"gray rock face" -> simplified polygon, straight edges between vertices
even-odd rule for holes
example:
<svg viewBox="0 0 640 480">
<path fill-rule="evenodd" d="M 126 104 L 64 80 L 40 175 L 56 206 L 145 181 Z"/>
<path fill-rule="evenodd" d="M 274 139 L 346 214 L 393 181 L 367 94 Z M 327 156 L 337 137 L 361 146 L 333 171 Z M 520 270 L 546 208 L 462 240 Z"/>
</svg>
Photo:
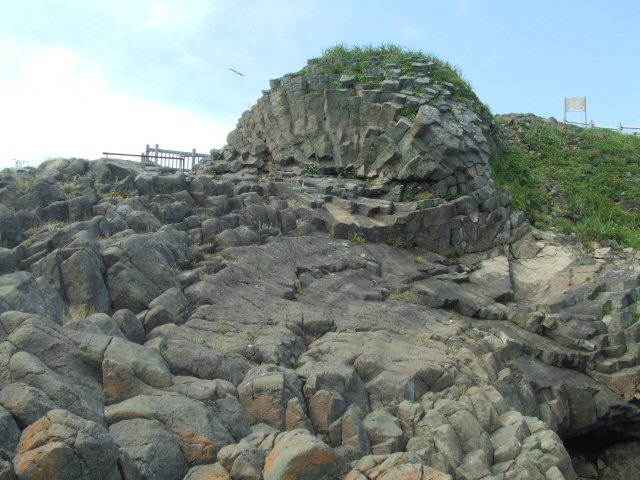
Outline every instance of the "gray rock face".
<svg viewBox="0 0 640 480">
<path fill-rule="evenodd" d="M 162 393 L 153 396 L 147 395 L 140 395 L 111 406 L 105 407 L 105 417 L 110 425 L 127 420 L 139 418 L 161 422 L 175 435 L 182 451 L 190 464 L 201 463 L 210 463 L 215 460 L 217 451 L 224 446 L 233 443 L 234 439 L 228 431 L 219 421 L 212 412 L 201 403 L 176 394 Z"/>
<path fill-rule="evenodd" d="M 0 204 L 0 247 L 12 248 L 18 245 L 23 239 L 22 232 L 14 215 L 5 205 Z"/>
<path fill-rule="evenodd" d="M 106 275 L 107 279 L 107 285 L 111 294 L 114 309 L 128 309 L 135 313 L 145 310 L 152 300 L 168 289 L 181 286 L 171 267 L 184 262 L 190 257 L 187 235 L 174 229 L 166 229 L 153 234 L 133 235 L 112 246 L 106 261 L 109 265 Z"/>
<path fill-rule="evenodd" d="M 488 161 L 489 149 L 484 133 L 487 127 L 466 105 L 450 100 L 444 101 L 446 89 L 418 94 L 408 89 L 400 91 L 398 84 L 387 84 L 393 89 L 387 91 L 384 83 L 381 89 L 366 90 L 361 84 L 334 88 L 331 77 L 320 75 L 286 76 L 276 81 L 251 110 L 242 116 L 236 129 L 229 134 L 227 141 L 235 155 L 244 165 L 270 169 L 281 169 L 293 164 L 301 166 L 312 164 L 321 169 L 353 170 L 359 175 L 386 181 L 418 181 L 430 185 L 429 190 L 444 198 L 448 192 L 469 192 L 490 184 Z M 428 74 L 417 73 L 418 77 L 428 78 Z M 437 106 L 429 105 L 435 101 Z"/>
<path fill-rule="evenodd" d="M 143 343 L 145 339 L 145 335 L 144 328 L 141 321 L 129 310 L 125 309 L 122 309 L 115 312 L 112 317 L 125 337 L 129 340 L 135 343 Z"/>
<path fill-rule="evenodd" d="M 61 321 L 66 307 L 61 297 L 44 278 L 35 278 L 28 272 L 21 271 L 0 276 L 0 312 L 13 310 L 31 313 L 45 317 L 57 322 Z"/>
<path fill-rule="evenodd" d="M 511 480 L 518 479 L 635 478 L 633 458 L 639 433 L 640 343 L 640 263 L 634 251 L 584 250 L 573 238 L 529 229 L 521 214 L 511 214 L 509 197 L 493 190 L 487 176 L 485 126 L 462 106 L 446 100 L 446 84 L 432 89 L 429 64 L 417 64 L 412 78 L 390 64 L 371 75 L 379 90 L 360 89 L 355 77 L 338 78 L 339 90 L 321 75 L 283 79 L 242 119 L 228 146 L 202 165 L 216 176 L 187 173 L 116 161 L 56 160 L 33 172 L 0 173 L 0 198 L 8 210 L 14 246 L 0 248 L 0 478 L 177 478 L 198 479 L 323 478 L 374 479 L 415 478 Z M 601 452 L 581 452 L 584 441 L 603 440 Z M 418 86 L 431 100 L 409 98 L 405 90 Z M 322 174 L 340 171 L 341 177 L 314 175 L 310 163 Z M 407 109 L 415 108 L 415 119 L 406 117 Z"/>
<path fill-rule="evenodd" d="M 317 439 L 304 430 L 293 430 L 280 435 L 265 462 L 264 480 L 274 480 L 284 478 L 312 478 L 326 480 L 337 478 L 345 467 L 337 456 L 328 446 Z"/>
<path fill-rule="evenodd" d="M 179 338 L 171 338 L 158 343 L 158 352 L 165 360 L 174 374 L 179 375 L 190 375 L 203 379 L 223 379 L 237 385 L 244 379 L 248 368 L 248 362 L 241 357 L 229 357 L 216 352 L 210 349 Z"/>
<path fill-rule="evenodd" d="M 14 464 L 18 477 L 26 479 L 83 479 L 108 478 L 118 479 L 141 478 L 138 473 L 130 468 L 130 460 L 126 453 L 122 452 L 104 427 L 93 422 L 87 421 L 64 410 L 53 410 L 26 429 L 18 445 L 18 451 Z"/>
<path fill-rule="evenodd" d="M 83 249 L 73 254 L 61 264 L 61 269 L 65 291 L 70 305 L 91 311 L 110 313 L 111 309 L 111 300 L 103 279 L 105 269 L 99 256 L 91 250 Z"/>
<path fill-rule="evenodd" d="M 0 458 L 7 459 L 11 459 L 15 455 L 17 446 L 20 438 L 20 432 L 10 412 L 1 406 L 0 407 Z"/>
<path fill-rule="evenodd" d="M 109 427 L 109 432 L 114 439 L 130 456 L 138 467 L 143 478 L 163 480 L 169 480 L 183 478 L 188 469 L 188 464 L 181 450 L 176 436 L 167 429 L 162 423 L 153 420 L 133 419 L 115 423 Z"/>
<path fill-rule="evenodd" d="M 16 420 L 20 428 L 24 429 L 33 423 L 41 417 L 46 415 L 48 411 L 55 409 L 57 407 L 46 394 L 39 389 L 24 383 L 18 382 L 13 382 L 3 387 L 0 391 L 0 402 L 4 407 L 8 409 Z"/>
<path fill-rule="evenodd" d="M 302 384 L 294 372 L 272 366 L 261 366 L 249 372 L 242 383 L 238 388 L 239 399 L 244 408 L 246 421 L 250 424 L 265 423 L 279 430 L 291 429 L 304 426 L 306 414 L 304 407 L 305 401 L 301 394 Z"/>
</svg>

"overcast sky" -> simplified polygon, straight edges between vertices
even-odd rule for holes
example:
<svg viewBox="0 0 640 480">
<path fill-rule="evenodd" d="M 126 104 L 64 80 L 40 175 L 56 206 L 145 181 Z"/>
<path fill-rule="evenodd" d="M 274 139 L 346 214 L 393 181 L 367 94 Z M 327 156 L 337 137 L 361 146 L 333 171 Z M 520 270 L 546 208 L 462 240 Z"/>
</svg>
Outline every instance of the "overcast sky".
<svg viewBox="0 0 640 480">
<path fill-rule="evenodd" d="M 561 0 L 422 0 L 418 1 L 282 0 L 255 1 L 239 0 L 1 0 L 0 5 L 0 167 L 13 166 L 15 159 L 28 161 L 34 166 L 46 158 L 75 156 L 92 159 L 102 156 L 103 151 L 140 153 L 148 142 L 166 148 L 204 152 L 223 146 L 241 113 L 252 105 L 269 86 L 269 79 L 303 68 L 308 58 L 319 56 L 323 50 L 339 43 L 360 45 L 392 43 L 438 55 L 459 67 L 482 101 L 495 113 L 528 112 L 562 119 L 564 96 L 587 96 L 588 118 L 603 126 L 640 125 L 640 3 L 636 0 Z M 242 72 L 245 76 L 235 75 L 229 68 Z"/>
</svg>

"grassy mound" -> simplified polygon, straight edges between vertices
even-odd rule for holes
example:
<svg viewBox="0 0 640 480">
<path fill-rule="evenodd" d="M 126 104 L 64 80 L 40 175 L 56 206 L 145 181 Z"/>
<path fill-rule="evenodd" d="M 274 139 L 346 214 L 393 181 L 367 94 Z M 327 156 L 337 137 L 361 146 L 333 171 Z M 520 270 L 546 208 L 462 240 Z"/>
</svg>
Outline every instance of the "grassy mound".
<svg viewBox="0 0 640 480">
<path fill-rule="evenodd" d="M 412 63 L 433 63 L 428 75 L 434 81 L 435 87 L 442 85 L 449 89 L 454 99 L 467 105 L 482 118 L 490 118 L 491 114 L 488 109 L 477 97 L 468 82 L 457 67 L 433 55 L 406 49 L 398 45 L 388 44 L 377 46 L 354 46 L 350 47 L 340 44 L 323 51 L 321 57 L 313 61 L 299 73 L 319 73 L 329 75 L 353 75 L 358 83 L 375 85 L 382 80 L 374 74 L 377 68 L 393 65 L 407 76 L 415 76 Z"/>
<path fill-rule="evenodd" d="M 496 121 L 510 146 L 499 150 L 492 163 L 493 176 L 497 186 L 506 190 L 512 195 L 515 208 L 524 211 L 535 226 L 542 229 L 554 229 L 563 233 L 577 233 L 584 244 L 594 240 L 606 242 L 614 246 L 640 248 L 640 137 L 601 129 L 586 129 L 528 115 L 522 116 L 495 116 Z"/>
</svg>

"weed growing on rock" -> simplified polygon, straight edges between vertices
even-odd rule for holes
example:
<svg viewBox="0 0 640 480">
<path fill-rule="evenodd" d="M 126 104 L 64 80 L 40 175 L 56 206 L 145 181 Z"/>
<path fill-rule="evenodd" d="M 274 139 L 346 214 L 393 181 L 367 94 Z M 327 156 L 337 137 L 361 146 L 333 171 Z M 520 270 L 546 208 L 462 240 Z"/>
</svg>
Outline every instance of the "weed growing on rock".
<svg viewBox="0 0 640 480">
<path fill-rule="evenodd" d="M 413 290 L 407 290 L 403 291 L 399 290 L 394 291 L 388 296 L 388 300 L 409 303 L 416 303 L 419 297 L 418 293 Z"/>
<path fill-rule="evenodd" d="M 65 197 L 65 198 L 69 199 L 74 197 L 77 190 L 76 184 L 73 182 L 62 182 L 61 184 L 63 193 Z"/>
<path fill-rule="evenodd" d="M 414 200 L 417 201 L 422 201 L 432 199 L 433 197 L 432 193 L 428 191 L 424 191 L 415 195 Z"/>
<path fill-rule="evenodd" d="M 318 166 L 311 164 L 306 164 L 303 168 L 303 174 L 309 176 L 315 176 L 319 175 L 320 172 Z"/>
<path fill-rule="evenodd" d="M 339 177 L 346 179 L 354 179 L 355 175 L 353 167 L 347 167 L 339 173 Z"/>
<path fill-rule="evenodd" d="M 412 201 L 413 197 L 413 196 L 412 192 L 408 189 L 405 189 L 402 194 L 401 198 L 401 202 L 408 202 Z"/>
<path fill-rule="evenodd" d="M 405 107 L 399 111 L 399 114 L 404 117 L 413 122 L 415 120 L 417 113 L 417 109 L 415 108 L 409 107 Z"/>
<path fill-rule="evenodd" d="M 398 238 L 394 238 L 389 241 L 389 244 L 397 248 L 404 248 L 406 245 L 404 239 L 397 237 Z"/>
<path fill-rule="evenodd" d="M 365 243 L 365 239 L 363 235 L 360 233 L 355 233 L 350 237 L 350 241 L 356 245 L 362 245 Z"/>
<path fill-rule="evenodd" d="M 410 50 L 394 44 L 383 44 L 375 47 L 371 45 L 361 46 L 348 46 L 343 43 L 334 46 L 323 51 L 321 57 L 302 70 L 297 74 L 314 73 L 331 74 L 335 75 L 345 74 L 354 76 L 358 83 L 367 84 L 372 82 L 376 68 L 392 65 L 401 71 L 402 75 L 409 76 L 415 75 L 413 63 L 424 63 L 429 64 L 429 70 L 427 74 L 435 83 L 443 85 L 450 90 L 453 99 L 467 105 L 482 118 L 492 117 L 487 106 L 480 101 L 473 91 L 469 83 L 463 76 L 459 68 L 434 55 L 425 53 L 419 50 Z"/>
<path fill-rule="evenodd" d="M 123 195 L 118 188 L 114 187 L 113 187 L 110 192 L 110 196 L 112 200 L 118 203 L 125 199 Z"/>
<path fill-rule="evenodd" d="M 65 314 L 63 318 L 63 323 L 66 323 L 72 320 L 77 319 L 85 319 L 90 316 L 98 312 L 96 305 L 90 305 L 84 304 L 82 305 L 69 305 L 68 310 Z"/>
<path fill-rule="evenodd" d="M 451 201 L 455 199 L 456 197 L 455 191 L 453 189 L 449 189 L 447 190 L 446 199 L 447 201 Z"/>
</svg>

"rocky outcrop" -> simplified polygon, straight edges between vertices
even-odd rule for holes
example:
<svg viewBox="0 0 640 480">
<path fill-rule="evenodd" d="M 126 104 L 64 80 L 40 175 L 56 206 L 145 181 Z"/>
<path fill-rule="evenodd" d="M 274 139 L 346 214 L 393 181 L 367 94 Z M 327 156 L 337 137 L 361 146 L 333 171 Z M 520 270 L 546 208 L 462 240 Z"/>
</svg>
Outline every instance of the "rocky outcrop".
<svg viewBox="0 0 640 480">
<path fill-rule="evenodd" d="M 372 65 L 363 82 L 350 75 L 316 73 L 318 60 L 312 60 L 302 73 L 271 81 L 271 87 L 250 111 L 244 113 L 236 129 L 228 135 L 228 145 L 223 154 L 224 160 L 260 169 L 281 170 L 295 166 L 327 172 L 348 172 L 382 182 L 413 183 L 407 186 L 407 193 L 414 187 L 441 197 L 468 193 L 491 184 L 488 163 L 490 152 L 486 135 L 489 128 L 466 103 L 451 98 L 450 87 L 432 79 L 430 73 L 434 66 L 414 58 L 407 71 L 402 72 L 394 65 Z"/>
<path fill-rule="evenodd" d="M 104 427 L 93 422 L 87 421 L 64 410 L 54 409 L 24 430 L 17 448 L 17 454 L 14 460 L 15 471 L 19 478 L 30 479 L 105 478 L 122 479 L 131 479 L 142 478 L 126 451 L 122 451 Z"/>
<path fill-rule="evenodd" d="M 250 111 L 244 113 L 223 150 L 212 152 L 212 159 L 198 166 L 201 172 L 256 175 L 289 172 L 296 174 L 339 174 L 345 178 L 361 179 L 350 183 L 303 179 L 292 182 L 302 191 L 317 193 L 317 202 L 325 202 L 325 222 L 330 233 L 341 239 L 360 234 L 368 241 L 407 246 L 418 245 L 443 254 L 459 253 L 485 250 L 519 235 L 522 217 L 511 217 L 509 198 L 493 190 L 489 165 L 492 125 L 485 115 L 480 118 L 474 111 L 472 103 L 458 94 L 452 95 L 453 85 L 431 79 L 434 63 L 421 63 L 419 58 L 406 59 L 402 73 L 396 65 L 372 62 L 362 76 L 327 74 L 332 65 L 323 65 L 330 60 L 312 60 L 303 72 L 271 81 L 271 87 Z M 228 245 L 246 245 L 235 234 L 216 236 L 216 241 Z"/>
<path fill-rule="evenodd" d="M 342 177 L 297 175 L 275 140 L 247 155 L 238 149 L 238 171 L 216 175 L 177 172 L 125 162 L 56 160 L 31 171 L 3 171 L 0 195 L 12 222 L 1 224 L 3 243 L 0 260 L 0 478 L 229 479 L 334 478 L 361 479 L 634 479 L 633 457 L 640 435 L 638 335 L 640 258 L 635 251 L 587 250 L 573 237 L 532 230 L 521 214 L 511 212 L 508 197 L 462 172 L 457 198 L 436 198 L 440 184 L 427 175 L 421 181 L 435 198 L 391 198 L 409 185 L 387 162 L 372 182 Z M 363 152 L 347 141 L 344 153 L 314 160 L 329 172 L 356 161 Z M 313 92 L 292 90 L 293 76 L 269 95 L 300 95 L 315 109 Z M 357 127 L 341 116 L 331 133 L 318 126 L 327 150 L 336 134 Z M 368 97 L 347 80 L 339 96 Z M 238 127 L 249 136 L 249 120 L 268 104 L 265 99 Z M 484 140 L 476 139 L 475 161 L 484 162 Z M 264 176 L 255 160 L 260 154 L 273 176 Z M 466 158 L 466 150 L 455 150 L 452 166 Z M 291 146 L 294 162 L 306 145 Z M 444 109 L 435 125 L 452 114 Z"/>
</svg>

